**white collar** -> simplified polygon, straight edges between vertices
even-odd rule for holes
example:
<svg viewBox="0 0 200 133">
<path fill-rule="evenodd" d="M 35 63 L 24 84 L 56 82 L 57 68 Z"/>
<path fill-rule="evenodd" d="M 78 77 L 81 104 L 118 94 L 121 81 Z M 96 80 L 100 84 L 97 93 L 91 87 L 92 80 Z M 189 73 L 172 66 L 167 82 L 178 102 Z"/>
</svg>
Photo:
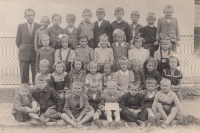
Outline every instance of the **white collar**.
<svg viewBox="0 0 200 133">
<path fill-rule="evenodd" d="M 122 72 L 120 69 L 120 73 L 123 75 L 127 76 L 128 74 L 128 69 L 126 72 Z"/>
<path fill-rule="evenodd" d="M 124 47 L 125 46 L 124 42 L 120 44 L 122 45 L 120 46 Z M 119 46 L 120 45 L 117 41 L 116 44 L 116 46 Z"/>
<path fill-rule="evenodd" d="M 155 91 L 151 91 L 153 92 L 148 91 L 148 94 L 155 94 Z"/>
<path fill-rule="evenodd" d="M 71 27 L 67 27 L 67 29 L 74 29 L 74 25 L 73 27 L 69 28 Z"/>
<path fill-rule="evenodd" d="M 28 27 L 30 27 L 30 24 L 27 22 Z M 31 24 L 33 28 L 34 25 L 34 22 Z"/>
<path fill-rule="evenodd" d="M 154 25 L 150 25 L 148 24 L 149 27 L 156 27 Z"/>
<path fill-rule="evenodd" d="M 123 20 L 120 21 L 116 20 L 116 21 L 118 24 L 122 22 Z"/>
</svg>

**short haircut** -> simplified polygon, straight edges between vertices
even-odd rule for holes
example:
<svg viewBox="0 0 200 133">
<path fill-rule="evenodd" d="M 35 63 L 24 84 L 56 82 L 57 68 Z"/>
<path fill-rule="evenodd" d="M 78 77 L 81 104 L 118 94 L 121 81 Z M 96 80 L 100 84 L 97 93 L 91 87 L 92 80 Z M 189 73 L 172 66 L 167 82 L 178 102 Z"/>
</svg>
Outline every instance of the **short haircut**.
<svg viewBox="0 0 200 133">
<path fill-rule="evenodd" d="M 143 45 L 145 43 L 145 39 L 139 35 L 141 34 L 139 33 L 137 33 L 134 38 L 133 43 L 135 44 L 136 41 L 141 40 Z"/>
<path fill-rule="evenodd" d="M 91 16 L 92 18 L 92 11 L 90 9 L 86 8 L 85 10 L 84 8 L 82 15 L 85 13 L 89 13 Z"/>
<path fill-rule="evenodd" d="M 39 38 L 39 41 L 42 45 L 42 39 L 46 37 L 49 38 L 50 41 L 50 36 L 46 34 L 42 34 Z"/>
<path fill-rule="evenodd" d="M 157 81 L 153 78 L 147 78 L 145 82 L 145 86 L 148 84 L 154 84 L 156 86 L 157 85 Z"/>
<path fill-rule="evenodd" d="M 132 11 L 131 13 L 131 17 L 134 16 L 139 16 L 140 18 L 140 13 L 137 11 Z"/>
<path fill-rule="evenodd" d="M 118 7 L 115 9 L 115 13 L 118 12 L 123 12 L 124 15 L 124 9 L 122 7 Z"/>
<path fill-rule="evenodd" d="M 73 14 L 67 14 L 66 17 L 66 22 L 75 22 L 76 20 L 76 16 Z"/>
<path fill-rule="evenodd" d="M 107 38 L 108 42 L 109 40 L 109 38 L 107 34 L 103 34 L 99 36 L 99 43 L 101 39 L 102 38 Z"/>
<path fill-rule="evenodd" d="M 39 75 L 41 76 L 37 76 L 35 79 L 36 82 L 41 81 L 49 82 L 49 80 L 43 75 Z"/>
<path fill-rule="evenodd" d="M 104 13 L 105 16 L 105 10 L 103 8 L 99 8 L 96 10 L 96 14 L 99 13 Z"/>
<path fill-rule="evenodd" d="M 63 69 L 63 71 L 66 71 L 66 67 L 64 63 L 61 61 L 57 61 L 59 62 L 55 62 L 53 67 L 54 67 L 55 72 L 56 70 L 56 66 L 58 65 L 62 65 Z"/>
<path fill-rule="evenodd" d="M 21 84 L 19 89 L 24 89 L 29 90 L 30 88 L 29 84 L 27 83 L 23 83 Z"/>
<path fill-rule="evenodd" d="M 147 20 L 148 18 L 152 18 L 156 19 L 156 17 L 155 13 L 151 12 L 147 14 Z"/>
<path fill-rule="evenodd" d="M 163 10 L 163 14 L 164 13 L 166 9 L 172 10 L 172 12 L 174 12 L 174 8 L 170 5 L 166 5 Z"/>
<path fill-rule="evenodd" d="M 83 34 L 79 35 L 78 38 L 79 42 L 81 39 L 85 39 L 86 37 L 87 41 L 89 40 L 87 35 Z"/>
<path fill-rule="evenodd" d="M 72 90 L 75 85 L 78 86 L 80 86 L 83 90 L 84 84 L 83 83 L 77 80 L 73 82 L 71 88 L 72 86 Z"/>
<path fill-rule="evenodd" d="M 139 84 L 137 83 L 129 83 L 128 88 L 129 89 L 133 86 L 137 88 L 138 90 L 139 88 Z"/>
<path fill-rule="evenodd" d="M 111 72 L 115 71 L 114 70 L 114 68 L 113 64 L 112 64 L 108 61 L 106 60 L 103 65 L 103 71 L 104 71 L 105 66 L 109 66 L 111 68 Z"/>
<path fill-rule="evenodd" d="M 107 89 L 109 87 L 113 87 L 117 88 L 117 83 L 118 82 L 114 81 L 110 80 L 112 81 L 107 81 L 106 85 L 107 83 Z"/>
<path fill-rule="evenodd" d="M 170 49 L 172 46 L 171 41 L 168 39 L 163 39 L 160 41 L 160 45 L 162 48 L 162 44 L 165 44 L 163 43 L 168 42 L 170 44 L 169 47 Z"/>
<path fill-rule="evenodd" d="M 26 9 L 24 12 L 25 17 L 26 16 L 26 12 L 29 11 L 33 11 L 33 12 L 35 16 L 35 11 L 31 8 Z"/>
<path fill-rule="evenodd" d="M 81 62 L 81 66 L 82 64 L 81 68 L 83 71 L 84 67 L 84 64 L 81 58 L 77 57 L 73 60 L 72 66 L 75 70 L 75 62 L 77 61 Z"/>
<path fill-rule="evenodd" d="M 154 70 L 156 70 L 157 66 L 157 62 L 154 58 L 150 57 L 146 59 L 144 63 L 143 67 L 145 71 L 149 71 L 147 69 L 147 65 L 150 61 L 151 62 L 154 64 Z"/>
<path fill-rule="evenodd" d="M 58 16 L 60 19 L 61 20 L 62 20 L 62 16 L 56 13 L 57 14 L 53 14 L 51 18 L 52 20 L 56 17 Z"/>
<path fill-rule="evenodd" d="M 162 78 L 160 82 L 160 84 L 164 83 L 168 83 L 171 84 L 171 81 L 170 80 L 166 78 Z"/>
<path fill-rule="evenodd" d="M 92 66 L 96 66 L 97 68 L 97 73 L 99 69 L 98 63 L 95 61 L 90 61 L 87 66 L 88 71 L 90 71 L 90 67 Z"/>
<path fill-rule="evenodd" d="M 62 34 L 61 41 L 67 39 L 68 43 L 70 43 L 70 37 L 68 35 L 64 34 Z"/>
<path fill-rule="evenodd" d="M 113 33 L 113 39 L 116 43 L 117 39 L 116 40 L 117 35 L 123 35 L 124 37 L 124 41 L 126 41 L 126 35 L 124 31 L 120 29 L 116 29 Z"/>
<path fill-rule="evenodd" d="M 50 24 L 50 18 L 48 16 L 44 16 L 41 18 L 41 22 L 45 21 L 44 20 L 49 22 Z"/>
<path fill-rule="evenodd" d="M 167 61 L 168 65 L 171 59 L 176 59 L 177 61 L 177 66 L 180 66 L 180 64 L 179 60 L 177 56 L 172 54 L 173 55 L 170 55 L 167 59 Z"/>
<path fill-rule="evenodd" d="M 41 61 L 40 59 L 39 66 L 45 65 L 49 67 L 50 64 L 48 60 L 46 59 L 42 59 Z"/>
</svg>

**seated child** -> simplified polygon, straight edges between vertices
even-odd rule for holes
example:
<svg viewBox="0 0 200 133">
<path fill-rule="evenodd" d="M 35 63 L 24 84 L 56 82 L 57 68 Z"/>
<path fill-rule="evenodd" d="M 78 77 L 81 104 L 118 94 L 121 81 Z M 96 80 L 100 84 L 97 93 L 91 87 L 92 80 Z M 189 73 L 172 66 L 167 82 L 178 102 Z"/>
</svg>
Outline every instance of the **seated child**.
<svg viewBox="0 0 200 133">
<path fill-rule="evenodd" d="M 142 105 L 145 109 L 146 107 L 146 109 L 148 113 L 148 121 L 150 122 L 150 126 L 152 124 L 156 124 L 157 126 L 159 125 L 159 121 L 161 117 L 161 115 L 159 113 L 155 114 L 154 113 L 152 110 L 152 106 L 155 96 L 157 92 L 156 87 L 157 89 L 157 83 L 155 79 L 153 78 L 147 78 L 145 82 L 146 88 L 148 88 L 144 91 L 143 96 Z"/>
<path fill-rule="evenodd" d="M 101 75 L 98 71 L 99 68 L 97 62 L 93 61 L 92 61 L 88 64 L 87 68 L 88 66 L 88 70 L 89 72 L 86 76 L 86 83 L 85 81 L 86 87 L 85 85 L 86 88 L 84 89 L 88 89 L 88 85 L 92 82 L 94 81 L 92 80 L 97 80 L 99 84 L 99 88 L 97 89 L 102 90 L 102 73 Z"/>
<path fill-rule="evenodd" d="M 120 101 L 120 97 L 118 93 L 116 92 L 117 90 L 117 85 L 116 81 L 108 81 L 107 84 L 107 92 L 106 92 L 103 94 L 101 96 L 102 101 L 101 102 L 99 105 L 102 107 L 101 110 L 101 111 L 105 111 L 104 114 L 106 117 L 108 122 L 109 122 L 108 126 L 110 126 L 107 128 L 112 129 L 120 129 L 122 127 L 122 123 L 120 121 L 120 109 L 121 111 L 120 107 L 119 110 L 106 110 L 105 107 L 105 103 L 119 103 Z M 114 116 L 115 118 L 115 122 L 112 122 L 112 117 Z"/>
<path fill-rule="evenodd" d="M 83 85 L 81 82 L 77 81 L 75 81 L 72 85 L 72 93 L 67 94 L 66 97 L 65 105 L 63 109 L 63 113 L 61 114 L 61 118 L 67 123 L 78 129 L 84 129 L 87 127 L 81 126 L 86 122 L 87 122 L 93 117 L 94 113 L 94 112 L 93 108 L 89 105 L 88 100 L 88 99 L 87 95 L 83 93 Z"/>
<path fill-rule="evenodd" d="M 129 64 L 129 60 L 125 57 L 124 56 L 120 58 L 118 62 L 119 66 L 120 66 L 120 70 L 114 73 L 114 80 L 116 80 L 118 85 L 117 90 L 117 91 L 119 94 L 121 96 L 126 93 L 128 92 L 128 87 L 131 82 L 134 82 L 134 75 L 132 71 L 128 70 Z"/>
<path fill-rule="evenodd" d="M 86 78 L 86 71 L 84 69 L 84 65 L 82 60 L 80 59 L 82 58 L 75 58 L 72 64 L 73 69 L 69 72 L 70 84 L 70 89 L 72 84 L 72 83 L 76 81 L 79 81 L 83 83 L 84 84 L 85 84 Z"/>
<path fill-rule="evenodd" d="M 36 51 L 42 47 L 42 46 L 41 42 L 39 40 L 40 36 L 47 33 L 48 26 L 50 23 L 50 18 L 47 16 L 43 16 L 41 19 L 40 24 L 41 22 L 42 27 L 36 30 L 35 36 L 34 43 L 35 52 L 38 52 Z"/>
<path fill-rule="evenodd" d="M 101 128 L 103 126 L 103 122 L 100 120 L 98 119 L 101 117 L 102 113 L 101 108 L 102 108 L 102 104 L 100 107 L 99 103 L 100 105 L 100 102 L 102 102 L 101 94 L 103 94 L 103 91 L 98 89 L 99 88 L 99 84 L 98 81 L 92 81 L 94 82 L 90 82 L 89 87 L 90 88 L 86 91 L 85 92 L 85 93 L 88 97 L 88 101 L 90 105 L 91 106 L 92 106 L 94 110 L 94 114 L 93 119 L 94 120 L 91 126 L 91 128 L 95 128 L 92 126 L 97 126 L 97 128 Z"/>
<path fill-rule="evenodd" d="M 36 102 L 29 91 L 31 91 L 28 89 L 30 89 L 29 85 L 26 83 L 22 83 L 20 86 L 20 87 L 17 94 L 15 96 L 13 104 L 12 115 L 14 115 L 15 119 L 16 120 L 20 122 L 24 122 L 32 118 L 34 120 L 32 121 L 33 123 L 35 119 L 37 122 L 34 123 L 40 122 L 40 118 L 37 113 L 39 112 L 39 108 L 32 108 L 35 101 L 35 104 L 37 104 Z"/>
<path fill-rule="evenodd" d="M 154 101 L 152 107 L 152 111 L 153 109 L 154 114 L 159 113 L 161 114 L 161 119 L 163 119 L 166 121 L 160 126 L 163 128 L 168 128 L 170 122 L 176 117 L 177 113 L 181 113 L 181 104 L 177 97 L 177 96 L 174 92 L 170 90 L 171 86 L 171 81 L 168 79 L 163 78 L 160 83 L 161 91 L 157 92 L 156 97 L 155 95 Z"/>
<path fill-rule="evenodd" d="M 84 64 L 84 70 L 87 71 L 87 66 L 89 62 L 94 60 L 94 52 L 92 48 L 88 47 L 88 36 L 84 35 L 79 35 L 78 39 L 79 41 L 80 46 L 79 48 L 75 50 L 76 57 L 77 57 L 81 58 Z"/>
<path fill-rule="evenodd" d="M 55 55 L 55 62 L 62 61 L 65 65 L 66 68 L 65 69 L 66 72 L 69 73 L 71 69 L 71 63 L 74 59 L 76 55 L 75 54 L 74 50 L 72 50 L 72 49 L 68 47 L 69 43 L 69 38 L 70 40 L 69 36 L 65 35 L 67 34 L 62 34 L 61 41 L 62 48 L 56 50 Z"/>
<path fill-rule="evenodd" d="M 63 90 L 67 91 L 67 93 L 70 93 L 70 80 L 69 76 L 67 72 L 65 72 L 65 64 L 62 62 L 58 62 L 54 64 L 54 70 L 55 70 L 52 74 L 50 79 L 50 83 L 49 86 L 53 88 L 58 92 L 63 92 Z M 63 95 L 62 93 L 61 95 Z"/>
<path fill-rule="evenodd" d="M 111 63 L 113 63 L 113 59 L 114 59 L 113 55 L 113 51 L 112 48 L 108 48 L 107 46 L 109 45 L 108 38 L 109 37 L 105 34 L 101 35 L 99 38 L 100 42 L 99 43 L 100 47 L 99 48 L 95 48 L 94 53 L 94 60 L 98 63 L 100 71 L 100 73 L 103 73 L 103 64 L 106 60 L 107 61 Z"/>
<path fill-rule="evenodd" d="M 53 120 L 59 119 L 62 111 L 62 105 L 63 103 L 58 94 L 53 88 L 48 86 L 48 82 L 44 76 L 38 76 L 36 80 L 36 89 L 32 92 L 32 96 L 36 101 L 39 105 L 41 117 L 47 118 Z"/>
<path fill-rule="evenodd" d="M 145 125 L 144 121 L 145 121 L 147 116 L 147 112 L 145 108 L 143 108 L 141 104 L 142 104 L 142 94 L 138 93 L 139 86 L 137 85 L 139 84 L 129 84 L 128 93 L 124 94 L 121 98 L 120 103 L 120 108 L 122 108 L 121 116 L 122 118 L 123 119 L 128 122 L 134 122 L 138 125 L 142 127 L 146 126 Z M 130 125 L 133 123 L 129 123 Z"/>
<path fill-rule="evenodd" d="M 177 96 L 181 103 L 182 101 L 182 95 L 180 89 L 181 89 L 181 85 L 182 75 L 181 71 L 176 68 L 176 67 L 180 65 L 179 62 L 179 60 L 175 54 L 173 55 L 172 55 L 169 57 L 167 62 L 169 63 L 170 68 L 166 69 L 163 70 L 162 77 L 165 78 L 169 79 L 171 82 L 171 90 L 176 93 Z"/>
</svg>

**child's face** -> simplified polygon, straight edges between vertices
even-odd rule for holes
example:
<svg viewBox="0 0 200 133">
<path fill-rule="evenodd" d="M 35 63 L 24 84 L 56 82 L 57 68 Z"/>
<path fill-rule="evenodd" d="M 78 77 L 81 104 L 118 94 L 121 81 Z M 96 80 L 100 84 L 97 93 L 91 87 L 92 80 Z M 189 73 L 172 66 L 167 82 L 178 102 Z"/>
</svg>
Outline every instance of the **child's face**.
<svg viewBox="0 0 200 133">
<path fill-rule="evenodd" d="M 81 94 L 83 90 L 81 86 L 79 85 L 75 85 L 77 84 L 73 85 L 72 90 L 73 94 L 79 96 L 81 95 L 79 94 Z"/>
<path fill-rule="evenodd" d="M 63 39 L 61 40 L 62 48 L 66 49 L 67 47 L 68 49 L 68 40 L 67 39 Z"/>
<path fill-rule="evenodd" d="M 119 22 L 120 21 L 121 21 L 124 15 L 125 14 L 121 11 L 117 12 L 115 12 L 115 16 Z"/>
<path fill-rule="evenodd" d="M 90 85 L 90 89 L 92 92 L 96 92 L 98 89 L 99 85 L 97 84 L 95 85 Z"/>
<path fill-rule="evenodd" d="M 36 87 L 40 89 L 44 89 L 47 85 L 47 82 L 45 81 L 37 81 L 36 83 Z"/>
<path fill-rule="evenodd" d="M 166 41 L 167 42 L 163 42 L 162 45 L 162 49 L 164 50 L 168 50 L 170 46 L 170 42 Z"/>
<path fill-rule="evenodd" d="M 74 66 L 75 69 L 77 70 L 81 70 L 82 65 L 81 61 L 75 61 Z"/>
<path fill-rule="evenodd" d="M 124 61 L 125 62 L 121 62 L 120 67 L 121 65 L 121 70 L 124 71 L 126 71 L 128 67 L 128 63 Z"/>
<path fill-rule="evenodd" d="M 149 25 L 153 25 L 156 20 L 155 18 L 147 18 L 147 22 Z"/>
<path fill-rule="evenodd" d="M 107 37 L 101 37 L 100 40 L 100 44 L 102 48 L 106 48 L 108 44 L 108 40 Z"/>
<path fill-rule="evenodd" d="M 138 48 L 138 49 L 142 47 L 142 41 L 140 40 L 136 40 L 135 43 L 136 48 Z"/>
<path fill-rule="evenodd" d="M 68 27 L 73 28 L 71 27 L 75 27 L 74 26 L 75 21 L 67 21 Z"/>
<path fill-rule="evenodd" d="M 22 98 L 26 98 L 27 94 L 28 96 L 29 90 L 27 88 L 23 88 L 23 87 L 19 89 L 19 93 Z"/>
<path fill-rule="evenodd" d="M 170 90 L 171 84 L 169 83 L 164 83 L 162 81 L 160 87 L 162 92 L 164 93 L 168 93 Z"/>
<path fill-rule="evenodd" d="M 96 15 L 99 21 L 100 21 L 104 18 L 105 14 L 103 13 L 96 13 Z"/>
<path fill-rule="evenodd" d="M 61 64 L 57 64 L 55 70 L 56 68 L 56 72 L 59 74 L 61 74 L 64 70 L 63 66 Z"/>
<path fill-rule="evenodd" d="M 116 39 L 119 44 L 123 43 L 124 41 L 124 35 L 119 34 L 119 35 L 116 36 Z"/>
<path fill-rule="evenodd" d="M 107 67 L 105 64 L 104 68 L 104 72 L 107 76 L 108 75 L 111 73 L 111 67 L 107 65 Z"/>
<path fill-rule="evenodd" d="M 82 38 L 81 40 L 80 38 L 79 45 L 80 43 L 80 47 L 85 48 L 86 47 L 88 42 L 87 38 Z"/>
<path fill-rule="evenodd" d="M 138 72 L 140 68 L 140 64 L 138 63 L 133 65 L 133 70 L 136 72 Z"/>
<path fill-rule="evenodd" d="M 43 64 L 39 66 L 39 71 L 40 69 L 41 74 L 46 74 L 47 73 L 49 68 L 48 65 L 45 64 L 44 66 Z"/>
<path fill-rule="evenodd" d="M 176 69 L 178 63 L 176 58 L 172 58 L 169 60 L 169 64 L 170 68 L 172 68 Z"/>
<path fill-rule="evenodd" d="M 53 25 L 55 26 L 59 26 L 61 24 L 61 20 L 59 16 L 57 16 L 53 18 L 52 21 Z"/>
<path fill-rule="evenodd" d="M 42 27 L 47 28 L 50 23 L 49 20 L 41 20 L 41 23 Z"/>
<path fill-rule="evenodd" d="M 91 73 L 94 74 L 96 73 L 98 68 L 96 67 L 98 66 L 90 66 L 89 68 Z"/>
<path fill-rule="evenodd" d="M 133 23 L 137 23 L 140 17 L 139 15 L 133 15 L 132 14 L 131 19 Z"/>
<path fill-rule="evenodd" d="M 89 13 L 83 13 L 83 15 L 82 16 L 85 22 L 89 22 L 91 18 L 91 14 Z"/>
<path fill-rule="evenodd" d="M 107 90 L 109 94 L 114 95 L 115 94 L 117 90 L 116 87 L 107 85 Z"/>
<path fill-rule="evenodd" d="M 146 88 L 150 91 L 152 91 L 156 89 L 156 85 L 151 83 L 146 83 Z"/>
<path fill-rule="evenodd" d="M 155 66 L 153 62 L 149 62 L 146 67 L 147 67 L 147 69 L 149 72 L 153 71 Z"/>
<path fill-rule="evenodd" d="M 41 41 L 41 42 L 44 48 L 45 47 L 49 46 L 50 41 L 48 37 L 43 37 Z"/>
<path fill-rule="evenodd" d="M 138 92 L 138 87 L 133 85 L 131 85 L 129 89 L 130 94 L 133 96 L 135 96 Z"/>
<path fill-rule="evenodd" d="M 171 19 L 173 12 L 173 10 L 169 9 L 165 9 L 164 14 L 166 19 Z"/>
</svg>

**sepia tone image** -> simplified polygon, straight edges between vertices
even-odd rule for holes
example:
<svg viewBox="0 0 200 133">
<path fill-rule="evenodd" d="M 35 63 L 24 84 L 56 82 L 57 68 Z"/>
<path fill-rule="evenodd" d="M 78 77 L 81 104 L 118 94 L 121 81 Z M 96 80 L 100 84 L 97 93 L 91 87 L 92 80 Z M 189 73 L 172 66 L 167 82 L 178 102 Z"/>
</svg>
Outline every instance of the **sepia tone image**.
<svg viewBox="0 0 200 133">
<path fill-rule="evenodd" d="M 87 132 L 91 133 L 96 132 L 104 132 L 167 133 L 195 133 L 200 132 L 200 55 L 200 0 L 56 0 L 33 0 L 0 0 L 0 7 L 0 87 L 0 132 L 21 132 L 19 133 L 35 132 L 52 133 L 50 132 L 70 133 Z"/>
</svg>

